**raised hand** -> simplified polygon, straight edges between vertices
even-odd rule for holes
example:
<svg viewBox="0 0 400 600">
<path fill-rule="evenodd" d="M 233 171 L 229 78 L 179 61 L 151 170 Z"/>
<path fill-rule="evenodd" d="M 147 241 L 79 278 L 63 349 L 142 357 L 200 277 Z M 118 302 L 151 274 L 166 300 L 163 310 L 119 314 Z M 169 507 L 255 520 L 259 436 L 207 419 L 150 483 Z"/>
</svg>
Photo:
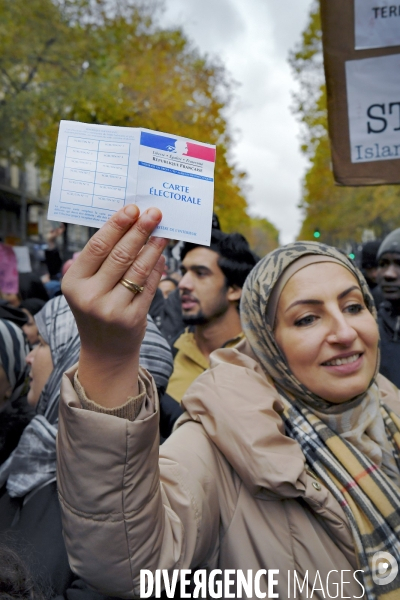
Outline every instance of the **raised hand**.
<svg viewBox="0 0 400 600">
<path fill-rule="evenodd" d="M 162 219 L 162 213 L 156 208 L 147 209 L 141 216 L 137 205 L 128 205 L 113 215 L 109 220 L 90 240 L 62 280 L 62 289 L 76 319 L 81 339 L 81 351 L 79 363 L 79 378 L 86 392 L 91 399 L 107 407 L 114 407 L 123 404 L 129 396 L 137 394 L 139 350 L 145 332 L 148 310 L 163 271 L 164 259 L 162 252 L 168 240 L 149 236 Z M 143 288 L 143 292 L 135 292 L 119 282 L 123 278 Z"/>
</svg>

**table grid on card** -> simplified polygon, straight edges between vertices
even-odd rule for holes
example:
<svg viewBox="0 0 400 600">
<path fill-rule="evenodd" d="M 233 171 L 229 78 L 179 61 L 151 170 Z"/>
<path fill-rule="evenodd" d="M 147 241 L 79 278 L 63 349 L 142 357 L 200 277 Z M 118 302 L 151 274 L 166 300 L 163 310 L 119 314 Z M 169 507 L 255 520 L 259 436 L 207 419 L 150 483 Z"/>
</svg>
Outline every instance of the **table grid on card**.
<svg viewBox="0 0 400 600">
<path fill-rule="evenodd" d="M 130 143 L 108 142 L 91 138 L 69 136 L 65 156 L 60 200 L 64 203 L 103 209 L 114 212 L 125 205 L 130 149 Z"/>
</svg>

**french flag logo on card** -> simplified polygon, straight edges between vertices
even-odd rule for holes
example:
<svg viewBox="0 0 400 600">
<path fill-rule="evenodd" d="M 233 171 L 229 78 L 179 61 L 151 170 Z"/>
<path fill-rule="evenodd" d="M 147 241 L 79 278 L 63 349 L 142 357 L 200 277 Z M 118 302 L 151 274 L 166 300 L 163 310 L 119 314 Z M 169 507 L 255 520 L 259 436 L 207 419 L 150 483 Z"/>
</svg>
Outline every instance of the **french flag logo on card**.
<svg viewBox="0 0 400 600">
<path fill-rule="evenodd" d="M 158 135 L 142 131 L 141 134 L 140 144 L 147 147 L 173 153 L 183 156 L 205 160 L 211 162 L 215 162 L 216 152 L 215 148 L 210 147 L 187 141 L 181 138 L 179 139 L 171 137 Z"/>
</svg>

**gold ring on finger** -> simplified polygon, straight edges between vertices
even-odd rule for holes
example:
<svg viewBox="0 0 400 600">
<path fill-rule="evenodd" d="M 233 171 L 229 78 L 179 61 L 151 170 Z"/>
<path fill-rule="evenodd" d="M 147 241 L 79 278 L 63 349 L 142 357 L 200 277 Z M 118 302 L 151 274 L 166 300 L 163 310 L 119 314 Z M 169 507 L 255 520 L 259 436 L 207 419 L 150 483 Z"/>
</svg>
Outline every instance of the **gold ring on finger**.
<svg viewBox="0 0 400 600">
<path fill-rule="evenodd" d="M 120 283 L 135 295 L 138 293 L 142 293 L 144 289 L 144 287 L 137 284 L 125 278 L 121 278 L 119 282 Z"/>
</svg>

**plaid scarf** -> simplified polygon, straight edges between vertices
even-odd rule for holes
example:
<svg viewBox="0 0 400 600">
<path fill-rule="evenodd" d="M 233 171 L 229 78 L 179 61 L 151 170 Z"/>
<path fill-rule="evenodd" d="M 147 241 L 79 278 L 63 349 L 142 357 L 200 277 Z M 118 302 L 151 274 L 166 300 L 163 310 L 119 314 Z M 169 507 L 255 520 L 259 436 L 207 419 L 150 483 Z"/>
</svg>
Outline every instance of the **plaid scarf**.
<svg viewBox="0 0 400 600">
<path fill-rule="evenodd" d="M 293 374 L 282 352 L 276 343 L 272 328 L 267 319 L 267 306 L 273 290 L 284 270 L 302 256 L 311 255 L 325 256 L 339 262 L 353 273 L 361 288 L 367 308 L 376 317 L 373 301 L 363 276 L 348 258 L 336 249 L 313 242 L 298 242 L 273 251 L 258 263 L 247 279 L 242 292 L 241 315 L 243 330 L 264 371 L 273 378 L 285 408 L 282 414 L 288 435 L 298 442 L 312 471 L 320 478 L 338 501 L 346 514 L 351 528 L 359 567 L 363 572 L 363 583 L 367 600 L 398 600 L 400 596 L 400 579 L 399 575 L 390 583 L 383 585 L 376 583 L 381 577 L 374 555 L 378 552 L 388 552 L 400 565 L 400 489 L 384 471 L 358 448 L 332 429 L 317 413 L 334 414 L 337 408 L 307 389 Z M 358 398 L 349 401 L 349 409 L 366 398 L 379 402 L 380 414 L 396 467 L 400 471 L 400 418 L 381 402 L 375 379 L 379 366 L 378 362 L 375 375 L 368 389 Z M 340 407 L 346 411 L 346 402 Z"/>
</svg>

